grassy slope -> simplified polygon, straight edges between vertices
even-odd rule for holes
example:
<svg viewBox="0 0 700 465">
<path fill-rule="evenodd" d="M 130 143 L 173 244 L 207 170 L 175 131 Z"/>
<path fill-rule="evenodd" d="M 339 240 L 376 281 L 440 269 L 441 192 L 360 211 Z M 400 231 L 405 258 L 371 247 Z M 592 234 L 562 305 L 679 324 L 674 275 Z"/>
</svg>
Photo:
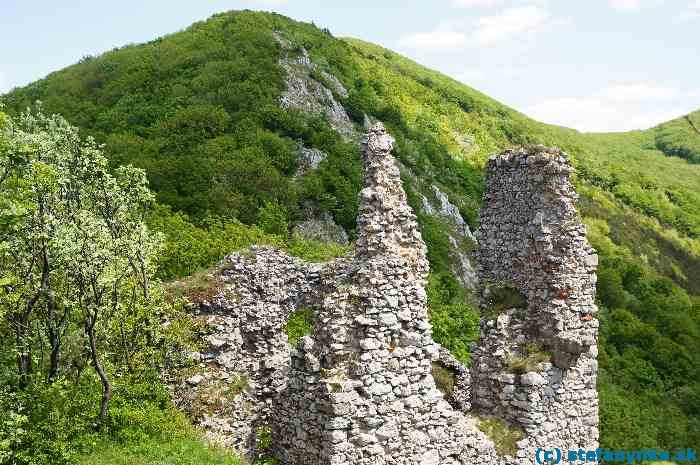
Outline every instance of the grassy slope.
<svg viewBox="0 0 700 465">
<path fill-rule="evenodd" d="M 206 446 L 200 438 L 192 437 L 183 439 L 161 441 L 156 439 L 143 441 L 138 444 L 121 445 L 113 442 L 106 442 L 95 445 L 94 452 L 83 456 L 78 459 L 78 465 L 199 465 L 203 464 L 214 465 L 243 465 L 243 461 L 226 451 Z"/>
<path fill-rule="evenodd" d="M 246 223 L 260 223 L 260 212 L 271 205 L 280 207 L 291 222 L 299 217 L 302 203 L 311 201 L 351 231 L 354 226 L 355 201 L 360 182 L 357 149 L 334 136 L 323 122 L 276 109 L 283 75 L 275 63 L 280 52 L 270 30 L 280 30 L 293 44 L 308 49 L 313 61 L 339 78 L 351 92 L 343 103 L 357 120 L 364 112 L 385 121 L 397 139 L 397 156 L 418 182 L 406 182 L 409 198 L 418 207 L 417 193 L 436 183 L 476 227 L 485 158 L 511 145 L 538 143 L 563 147 L 575 158 L 581 213 L 589 226 L 591 242 L 602 251 L 600 299 L 612 312 L 603 312 L 602 374 L 603 444 L 619 446 L 674 446 L 691 440 L 690 431 L 698 431 L 698 387 L 692 369 L 677 370 L 697 347 L 697 308 L 680 289 L 662 279 L 664 275 L 692 293 L 700 295 L 700 167 L 659 149 L 660 128 L 619 134 L 586 134 L 537 122 L 456 81 L 383 48 L 354 39 L 339 40 L 312 26 L 275 15 L 248 12 L 221 15 L 145 45 L 124 47 L 61 70 L 4 98 L 10 112 L 17 112 L 37 99 L 105 143 L 114 163 L 134 163 L 147 169 L 160 201 L 193 216 L 193 226 L 185 218 L 162 215 L 153 223 L 197 237 L 202 234 L 217 243 L 222 228 L 202 227 L 201 219 L 210 213 L 237 218 Z M 473 317 L 444 267 L 445 238 L 440 226 L 420 217 L 435 274 L 429 294 L 435 297 L 434 308 L 442 308 L 439 331 L 458 339 Z M 295 141 L 326 150 L 329 160 L 301 183 L 293 182 Z M 671 411 L 676 430 L 662 422 L 645 422 L 654 412 L 641 414 L 643 405 L 659 405 L 659 412 Z M 201 240 L 186 242 L 187 255 L 176 253 L 172 261 L 186 261 Z M 682 137 L 668 136 L 680 146 L 691 147 L 693 139 L 684 131 Z M 469 317 L 450 328 L 448 321 L 470 312 Z M 653 382 L 635 377 L 643 368 Z M 181 273 L 167 269 L 164 277 Z"/>
</svg>

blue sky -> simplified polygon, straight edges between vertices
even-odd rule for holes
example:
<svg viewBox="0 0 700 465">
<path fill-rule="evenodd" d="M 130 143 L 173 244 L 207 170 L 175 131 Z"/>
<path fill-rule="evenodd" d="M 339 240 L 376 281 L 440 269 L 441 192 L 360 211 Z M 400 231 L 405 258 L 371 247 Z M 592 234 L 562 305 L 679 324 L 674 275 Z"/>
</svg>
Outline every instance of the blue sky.
<svg viewBox="0 0 700 465">
<path fill-rule="evenodd" d="M 539 120 L 587 131 L 615 131 L 645 128 L 700 108 L 700 0 L 406 0 L 400 1 L 243 0 L 0 0 L 0 93 L 42 77 L 89 54 L 94 55 L 125 44 L 142 42 L 180 29 L 220 11 L 248 8 L 274 11 L 330 29 L 337 36 L 353 36 L 388 47 L 447 74 Z"/>
</svg>

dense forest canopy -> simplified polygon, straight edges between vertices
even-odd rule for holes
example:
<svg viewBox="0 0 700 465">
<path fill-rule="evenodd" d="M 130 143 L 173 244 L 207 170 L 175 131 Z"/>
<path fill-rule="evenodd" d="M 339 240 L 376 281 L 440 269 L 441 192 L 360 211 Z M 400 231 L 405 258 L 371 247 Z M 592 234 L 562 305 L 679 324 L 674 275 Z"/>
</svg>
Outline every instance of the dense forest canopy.
<svg viewBox="0 0 700 465">
<path fill-rule="evenodd" d="M 325 30 L 278 15 L 246 11 L 218 14 L 185 30 L 141 45 L 131 45 L 92 57 L 2 97 L 6 112 L 14 117 L 41 100 L 45 113 L 58 113 L 102 145 L 111 172 L 129 164 L 144 170 L 157 202 L 144 219 L 152 230 L 164 233 L 165 244 L 156 261 L 155 278 L 172 281 L 212 265 L 228 252 L 255 243 L 272 243 L 304 256 L 322 260 L 342 253 L 345 249 L 307 242 L 291 233 L 292 226 L 310 215 L 327 213 L 353 237 L 361 172 L 357 142 L 340 136 L 323 116 L 280 108 L 279 99 L 285 88 L 285 71 L 278 63 L 283 51 L 273 32 L 283 35 L 298 53 L 305 49 L 318 69 L 336 76 L 348 90 L 347 96 L 336 95 L 361 133 L 365 115 L 383 121 L 397 140 L 396 149 L 410 202 L 419 214 L 422 233 L 428 245 L 432 271 L 428 292 L 435 339 L 467 362 L 470 343 L 478 335 L 478 310 L 451 270 L 450 244 L 443 223 L 421 210 L 421 195 L 428 195 L 432 185 L 439 186 L 472 227 L 477 227 L 485 158 L 512 145 L 540 143 L 562 147 L 574 157 L 580 212 L 601 258 L 598 285 L 601 325 L 600 377 L 601 441 L 605 447 L 635 449 L 646 447 L 673 449 L 700 443 L 700 243 L 700 181 L 698 112 L 649 130 L 612 134 L 586 134 L 537 122 L 452 79 L 425 68 L 389 50 L 354 39 L 338 39 Z M 65 421 L 97 395 L 96 379 L 61 385 L 62 392 L 81 392 L 68 407 L 53 404 L 39 379 L 25 395 L 44 399 L 31 413 L 37 424 L 32 434 L 47 426 L 38 419 L 50 414 Z M 317 148 L 327 155 L 316 169 L 297 177 L 299 146 Z M 116 383 L 118 415 L 133 416 L 133 385 Z M 71 430 L 76 436 L 63 435 L 34 444 L 49 456 L 84 432 Z M 13 359 L 2 355 L 2 390 L 13 385 Z M 148 393 L 149 402 L 156 406 L 165 394 Z M 5 145 L 0 145 L 0 158 L 13 156 Z M 4 408 L 11 410 L 24 403 L 17 398 Z M 142 375 L 143 385 L 157 384 L 152 377 Z M 107 368 L 115 373 L 122 369 L 116 360 Z M 127 435 L 129 429 L 115 424 L 113 430 Z M 16 449 L 27 446 L 27 438 L 16 441 Z M 3 322 L 3 342 L 11 328 Z M 25 457 L 16 463 L 36 463 Z M 45 361 L 34 360 L 37 370 Z"/>
</svg>

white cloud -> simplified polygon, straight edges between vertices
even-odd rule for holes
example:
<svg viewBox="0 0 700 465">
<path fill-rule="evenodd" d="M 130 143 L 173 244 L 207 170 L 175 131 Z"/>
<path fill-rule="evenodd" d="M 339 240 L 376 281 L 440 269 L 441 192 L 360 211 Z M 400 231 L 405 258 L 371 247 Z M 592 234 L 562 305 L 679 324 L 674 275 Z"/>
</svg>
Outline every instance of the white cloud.
<svg viewBox="0 0 700 465">
<path fill-rule="evenodd" d="M 446 52 L 462 50 L 467 45 L 469 38 L 466 32 L 456 30 L 447 25 L 442 25 L 432 31 L 420 32 L 408 35 L 399 40 L 402 45 L 412 49 L 427 51 L 441 51 Z"/>
<path fill-rule="evenodd" d="M 511 8 L 507 9 L 502 13 L 498 15 L 482 17 L 478 19 L 475 30 L 472 37 L 475 42 L 482 45 L 487 45 L 506 40 L 517 35 L 531 35 L 540 30 L 548 24 L 552 18 L 550 13 L 543 9 L 537 6 L 526 6 L 528 7 Z"/>
<path fill-rule="evenodd" d="M 641 0 L 609 0 L 609 5 L 613 8 L 619 10 L 637 10 L 641 8 Z"/>
<path fill-rule="evenodd" d="M 580 98 L 568 98 L 548 99 L 526 109 L 526 113 L 535 119 L 545 122 L 574 128 L 582 131 L 593 132 L 624 131 L 649 128 L 662 122 L 679 117 L 687 113 L 688 109 L 676 107 L 668 110 L 659 110 L 653 107 L 647 108 L 636 105 L 621 106 L 615 105 L 604 99 L 592 97 L 584 97 Z"/>
<path fill-rule="evenodd" d="M 700 89 L 690 89 L 686 90 L 649 83 L 632 83 L 630 84 L 614 84 L 587 96 L 567 97 L 546 99 L 527 108 L 525 112 L 532 117 L 544 122 L 570 127 L 583 131 L 603 132 L 610 131 L 624 131 L 648 128 L 696 110 L 697 102 L 688 101 L 688 97 L 700 96 Z"/>
<path fill-rule="evenodd" d="M 488 7 L 495 6 L 499 4 L 503 3 L 503 0 L 452 0 L 452 4 L 456 6 L 465 8 L 472 7 Z"/>
<path fill-rule="evenodd" d="M 418 32 L 404 36 L 398 41 L 401 46 L 416 50 L 438 52 L 449 52 L 460 51 L 469 45 L 480 46 L 487 46 L 514 38 L 530 37 L 547 26 L 565 24 L 566 22 L 553 17 L 549 12 L 537 6 L 526 6 L 528 7 L 511 8 L 504 10 L 501 14 L 479 17 L 469 31 L 465 24 L 449 23 L 443 23 L 432 31 Z"/>
<path fill-rule="evenodd" d="M 693 21 L 700 18 L 700 0 L 690 0 L 689 5 L 688 3 L 688 8 L 683 10 L 677 15 L 677 19 L 681 21 Z"/>
<path fill-rule="evenodd" d="M 657 100 L 670 99 L 678 97 L 681 93 L 679 89 L 671 87 L 660 86 L 648 83 L 641 82 L 639 83 L 617 84 L 605 88 L 598 93 L 599 96 L 610 100 L 626 101 Z"/>
</svg>

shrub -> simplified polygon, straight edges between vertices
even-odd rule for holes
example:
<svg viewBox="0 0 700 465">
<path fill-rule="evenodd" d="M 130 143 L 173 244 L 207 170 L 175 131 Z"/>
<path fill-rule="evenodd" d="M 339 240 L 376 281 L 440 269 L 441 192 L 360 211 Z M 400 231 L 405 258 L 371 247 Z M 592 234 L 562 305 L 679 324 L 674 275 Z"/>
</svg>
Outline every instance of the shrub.
<svg viewBox="0 0 700 465">
<path fill-rule="evenodd" d="M 310 334 L 313 328 L 314 320 L 314 311 L 311 309 L 302 308 L 297 310 L 291 314 L 284 328 L 285 334 L 287 335 L 289 343 L 295 347 L 299 340 L 303 336 Z"/>
</svg>

